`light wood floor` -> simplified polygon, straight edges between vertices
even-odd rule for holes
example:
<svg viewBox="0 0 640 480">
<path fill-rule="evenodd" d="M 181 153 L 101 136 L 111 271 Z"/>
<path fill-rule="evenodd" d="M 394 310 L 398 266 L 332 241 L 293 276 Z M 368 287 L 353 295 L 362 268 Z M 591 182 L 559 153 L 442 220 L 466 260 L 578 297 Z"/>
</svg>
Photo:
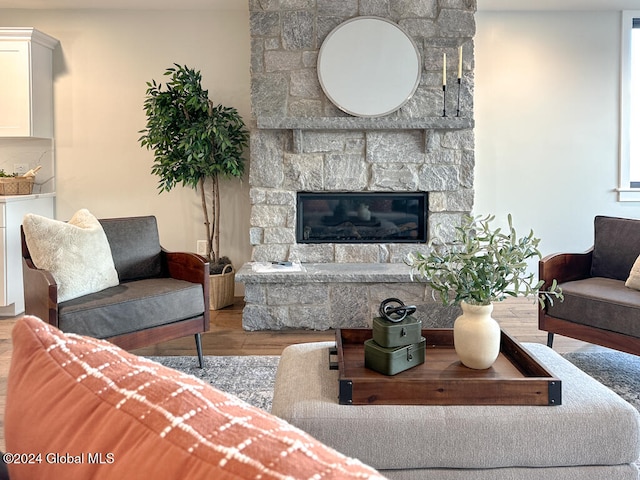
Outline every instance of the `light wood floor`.
<svg viewBox="0 0 640 480">
<path fill-rule="evenodd" d="M 297 343 L 334 340 L 335 333 L 331 331 L 322 332 L 301 330 L 247 332 L 242 329 L 241 320 L 243 301 L 238 297 L 234 305 L 218 311 L 212 311 L 210 332 L 203 334 L 202 340 L 204 355 L 279 355 L 286 346 Z M 516 298 L 495 305 L 493 316 L 500 323 L 501 327 L 521 342 L 529 342 L 546 343 L 546 332 L 539 331 L 537 327 L 537 308 L 535 303 L 525 298 Z M 4 412 L 7 381 L 12 351 L 11 342 L 11 331 L 18 317 L 0 318 L 0 412 Z M 195 355 L 195 344 L 193 336 L 183 338 L 146 348 L 135 350 L 134 353 L 148 356 Z M 575 351 L 601 351 L 607 349 L 557 335 L 553 347 L 560 353 Z M 4 428 L 0 432 L 0 450 L 4 450 Z"/>
</svg>

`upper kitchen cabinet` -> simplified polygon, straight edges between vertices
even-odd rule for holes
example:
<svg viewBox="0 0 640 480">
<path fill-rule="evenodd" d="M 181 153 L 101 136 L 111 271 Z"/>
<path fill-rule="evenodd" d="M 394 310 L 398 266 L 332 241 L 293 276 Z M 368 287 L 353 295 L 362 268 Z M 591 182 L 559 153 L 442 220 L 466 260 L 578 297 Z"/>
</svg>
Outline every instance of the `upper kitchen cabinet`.
<svg viewBox="0 0 640 480">
<path fill-rule="evenodd" d="M 53 84 L 52 53 L 59 41 L 33 28 L 0 28 L 0 137 L 30 137 L 53 138 Z"/>
</svg>

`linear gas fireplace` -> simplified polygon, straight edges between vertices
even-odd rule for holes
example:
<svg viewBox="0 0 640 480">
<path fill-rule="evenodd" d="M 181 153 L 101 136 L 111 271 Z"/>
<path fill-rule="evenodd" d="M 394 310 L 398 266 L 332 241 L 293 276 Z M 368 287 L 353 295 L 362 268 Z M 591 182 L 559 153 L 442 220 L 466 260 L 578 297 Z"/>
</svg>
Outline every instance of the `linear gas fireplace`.
<svg viewBox="0 0 640 480">
<path fill-rule="evenodd" d="M 371 192 L 355 193 L 309 193 L 299 192 L 297 196 L 297 214 L 296 239 L 298 243 L 412 243 L 425 242 L 427 238 L 427 192 L 405 193 Z"/>
</svg>

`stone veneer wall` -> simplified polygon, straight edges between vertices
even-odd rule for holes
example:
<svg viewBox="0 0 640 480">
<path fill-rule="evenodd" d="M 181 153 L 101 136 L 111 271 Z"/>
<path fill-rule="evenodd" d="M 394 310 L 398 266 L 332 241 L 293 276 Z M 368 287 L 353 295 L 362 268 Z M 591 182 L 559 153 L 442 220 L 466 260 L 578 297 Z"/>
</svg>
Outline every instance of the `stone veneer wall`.
<svg viewBox="0 0 640 480">
<path fill-rule="evenodd" d="M 450 327 L 458 309 L 443 308 L 431 298 L 429 286 L 412 282 L 407 267 L 400 264 L 406 253 L 421 248 L 415 244 L 296 244 L 296 195 L 298 191 L 321 192 L 340 191 L 429 192 L 429 232 L 438 224 L 449 235 L 473 206 L 474 139 L 473 132 L 473 38 L 475 27 L 476 0 L 249 0 L 250 7 L 252 124 L 250 154 L 251 241 L 254 261 L 296 260 L 307 263 L 305 273 L 271 274 L 253 272 L 250 265 L 244 265 L 235 278 L 245 284 L 244 328 L 249 330 L 300 327 L 315 329 L 369 327 L 381 300 L 392 296 L 418 306 L 418 316 L 425 326 Z M 416 93 L 400 110 L 381 118 L 358 118 L 343 113 L 325 97 L 316 74 L 317 53 L 329 31 L 350 18 L 368 15 L 384 17 L 403 27 L 416 42 L 422 57 L 422 74 Z M 460 95 L 460 116 L 456 118 L 458 47 L 463 45 L 463 80 Z M 448 59 L 447 117 L 443 117 L 442 64 L 444 52 Z"/>
<path fill-rule="evenodd" d="M 252 108 L 255 119 L 251 134 L 250 174 L 251 222 L 250 238 L 255 261 L 296 260 L 304 262 L 398 262 L 416 245 L 398 244 L 295 244 L 295 204 L 297 191 L 429 191 L 429 231 L 438 223 L 450 232 L 472 208 L 474 156 L 473 117 L 473 47 L 475 0 L 250 0 Z M 387 18 L 401 26 L 412 36 L 422 55 L 422 77 L 415 95 L 398 111 L 380 118 L 356 118 L 343 113 L 326 98 L 318 81 L 316 65 L 319 48 L 328 33 L 345 20 L 362 15 L 373 15 Z M 442 53 L 448 54 L 448 73 L 447 118 L 442 118 Z M 456 77 L 459 45 L 463 47 L 463 75 L 460 117 L 455 117 L 458 91 Z"/>
</svg>

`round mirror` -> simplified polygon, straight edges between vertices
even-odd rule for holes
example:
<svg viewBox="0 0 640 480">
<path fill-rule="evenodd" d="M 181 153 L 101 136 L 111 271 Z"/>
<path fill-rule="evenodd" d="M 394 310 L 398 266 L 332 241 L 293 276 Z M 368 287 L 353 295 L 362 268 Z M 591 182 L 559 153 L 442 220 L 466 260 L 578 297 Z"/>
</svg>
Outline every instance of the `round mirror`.
<svg viewBox="0 0 640 480">
<path fill-rule="evenodd" d="M 318 58 L 318 76 L 323 90 L 329 99 L 339 108 L 349 114 L 362 117 L 374 117 L 386 115 L 398 109 L 410 99 L 419 84 L 421 71 L 420 55 L 416 45 L 409 35 L 397 25 L 383 18 L 373 17 L 357 17 L 341 24 L 330 33 L 322 44 Z"/>
</svg>

